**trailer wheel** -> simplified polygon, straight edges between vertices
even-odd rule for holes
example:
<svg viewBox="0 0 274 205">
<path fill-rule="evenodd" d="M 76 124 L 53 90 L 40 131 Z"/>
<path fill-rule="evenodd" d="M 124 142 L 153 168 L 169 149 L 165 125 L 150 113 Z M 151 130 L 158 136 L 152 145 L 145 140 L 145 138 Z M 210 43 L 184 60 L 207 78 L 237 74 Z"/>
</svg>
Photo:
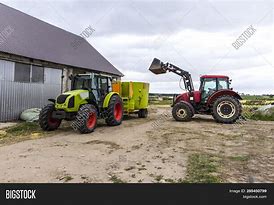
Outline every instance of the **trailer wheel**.
<svg viewBox="0 0 274 205">
<path fill-rule="evenodd" d="M 229 124 L 232 123 L 236 122 L 237 118 L 238 120 L 240 116 L 242 111 L 241 104 L 238 99 L 235 98 L 231 96 L 222 96 L 218 98 L 217 99 L 213 105 L 213 111 L 212 115 L 216 122 Z"/>
<path fill-rule="evenodd" d="M 141 118 L 147 118 L 148 114 L 148 110 L 146 109 L 140 109 L 138 112 L 138 117 Z"/>
<path fill-rule="evenodd" d="M 52 131 L 57 129 L 60 125 L 62 120 L 52 118 L 52 113 L 55 109 L 54 104 L 49 104 L 42 108 L 42 109 L 39 115 L 39 124 L 41 128 L 45 131 Z"/>
<path fill-rule="evenodd" d="M 76 116 L 76 118 L 74 122 L 73 123 L 73 127 L 77 129 L 81 134 L 89 133 L 93 132 L 97 125 L 97 111 L 95 106 L 90 104 L 85 104 L 87 105 L 83 105 L 79 110 Z"/>
<path fill-rule="evenodd" d="M 106 121 L 107 125 L 112 126 L 116 126 L 121 124 L 123 119 L 123 103 L 121 97 L 117 95 L 113 95 L 110 100 L 109 105 L 107 109 L 107 117 L 105 121 Z"/>
<path fill-rule="evenodd" d="M 173 118 L 177 121 L 182 121 L 187 122 L 185 121 L 190 121 L 193 115 L 193 114 L 190 107 L 186 104 L 182 102 L 178 102 L 180 103 L 176 103 L 173 107 L 172 112 Z"/>
</svg>

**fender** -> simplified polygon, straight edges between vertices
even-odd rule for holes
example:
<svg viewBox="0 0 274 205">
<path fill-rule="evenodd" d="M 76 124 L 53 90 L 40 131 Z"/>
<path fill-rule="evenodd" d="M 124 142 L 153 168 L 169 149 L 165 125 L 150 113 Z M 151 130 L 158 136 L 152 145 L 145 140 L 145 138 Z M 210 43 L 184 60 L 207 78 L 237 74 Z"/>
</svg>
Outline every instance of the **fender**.
<svg viewBox="0 0 274 205">
<path fill-rule="evenodd" d="M 109 93 L 108 93 L 104 100 L 103 104 L 103 108 L 107 108 L 109 104 L 109 102 L 112 96 L 115 95 L 119 95 L 119 93 L 115 92 L 111 92 Z"/>
<path fill-rule="evenodd" d="M 210 96 L 209 96 L 206 105 L 207 103 L 207 106 L 211 105 L 217 98 L 224 95 L 233 96 L 238 99 L 241 100 L 242 100 L 241 96 L 239 94 L 232 90 L 228 89 L 222 89 L 224 90 L 220 90 L 214 93 Z"/>
</svg>

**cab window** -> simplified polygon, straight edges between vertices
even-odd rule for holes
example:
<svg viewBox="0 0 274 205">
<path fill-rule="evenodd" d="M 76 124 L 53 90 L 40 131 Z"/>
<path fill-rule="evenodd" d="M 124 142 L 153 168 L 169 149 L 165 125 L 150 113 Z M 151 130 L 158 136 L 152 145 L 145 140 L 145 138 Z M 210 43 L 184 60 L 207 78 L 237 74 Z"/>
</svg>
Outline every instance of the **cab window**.
<svg viewBox="0 0 274 205">
<path fill-rule="evenodd" d="M 100 89 L 106 91 L 108 91 L 108 83 L 107 78 L 101 78 L 101 84 Z"/>
<path fill-rule="evenodd" d="M 218 90 L 225 89 L 229 89 L 228 84 L 228 80 L 225 78 L 219 78 L 218 81 Z"/>
<path fill-rule="evenodd" d="M 203 89 L 207 92 L 211 91 L 212 90 L 216 90 L 216 79 L 214 78 L 207 78 L 209 79 L 204 79 L 204 84 Z"/>
<path fill-rule="evenodd" d="M 202 80 L 201 86 L 202 100 L 205 101 L 206 101 L 207 98 L 217 90 L 217 79 L 215 78 L 206 78 Z"/>
</svg>

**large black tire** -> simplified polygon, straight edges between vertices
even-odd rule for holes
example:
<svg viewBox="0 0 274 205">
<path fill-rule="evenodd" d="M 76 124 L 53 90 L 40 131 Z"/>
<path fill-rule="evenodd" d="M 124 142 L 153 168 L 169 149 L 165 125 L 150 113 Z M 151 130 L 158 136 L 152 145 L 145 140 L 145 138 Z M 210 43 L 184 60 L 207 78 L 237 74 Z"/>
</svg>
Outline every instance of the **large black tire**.
<svg viewBox="0 0 274 205">
<path fill-rule="evenodd" d="M 216 122 L 221 123 L 230 124 L 236 122 L 237 119 L 241 116 L 242 108 L 241 104 L 238 99 L 232 96 L 228 96 L 227 95 L 217 98 L 216 100 L 213 104 L 213 111 L 212 115 Z"/>
<path fill-rule="evenodd" d="M 185 103 L 181 102 L 176 103 L 173 107 L 172 112 L 173 118 L 177 121 L 182 121 L 187 122 L 185 121 L 190 121 L 194 114 L 193 113 L 190 107 L 190 106 Z"/>
<path fill-rule="evenodd" d="M 147 118 L 148 114 L 148 110 L 146 109 L 140 109 L 138 112 L 138 117 L 141 118 Z"/>
<path fill-rule="evenodd" d="M 107 125 L 112 126 L 116 126 L 121 124 L 123 119 L 123 103 L 121 97 L 117 95 L 113 95 L 110 100 L 109 105 L 107 109 L 107 116 L 106 121 Z"/>
<path fill-rule="evenodd" d="M 73 128 L 78 130 L 81 134 L 89 133 L 93 132 L 97 125 L 97 110 L 95 106 L 90 104 L 86 104 L 82 106 L 81 106 L 72 125 L 73 125 Z"/>
<path fill-rule="evenodd" d="M 55 108 L 54 104 L 49 104 L 42 108 L 42 109 L 39 115 L 39 124 L 41 128 L 45 131 L 51 131 L 55 130 L 60 126 L 61 122 L 61 120 L 52 118 L 52 113 L 55 109 Z"/>
</svg>

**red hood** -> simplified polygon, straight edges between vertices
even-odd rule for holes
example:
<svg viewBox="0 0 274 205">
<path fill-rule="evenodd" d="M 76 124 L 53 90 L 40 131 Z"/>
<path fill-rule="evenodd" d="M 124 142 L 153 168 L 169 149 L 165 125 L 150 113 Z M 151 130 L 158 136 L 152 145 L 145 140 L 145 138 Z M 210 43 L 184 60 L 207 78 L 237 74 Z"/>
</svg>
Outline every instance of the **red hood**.
<svg viewBox="0 0 274 205">
<path fill-rule="evenodd" d="M 178 101 L 183 101 L 190 102 L 190 99 L 189 92 L 184 92 L 186 93 L 183 93 L 177 96 L 175 100 L 175 103 L 180 102 Z M 201 95 L 200 91 L 195 91 L 193 92 L 194 96 L 194 100 L 196 103 L 200 103 L 201 99 Z"/>
</svg>

